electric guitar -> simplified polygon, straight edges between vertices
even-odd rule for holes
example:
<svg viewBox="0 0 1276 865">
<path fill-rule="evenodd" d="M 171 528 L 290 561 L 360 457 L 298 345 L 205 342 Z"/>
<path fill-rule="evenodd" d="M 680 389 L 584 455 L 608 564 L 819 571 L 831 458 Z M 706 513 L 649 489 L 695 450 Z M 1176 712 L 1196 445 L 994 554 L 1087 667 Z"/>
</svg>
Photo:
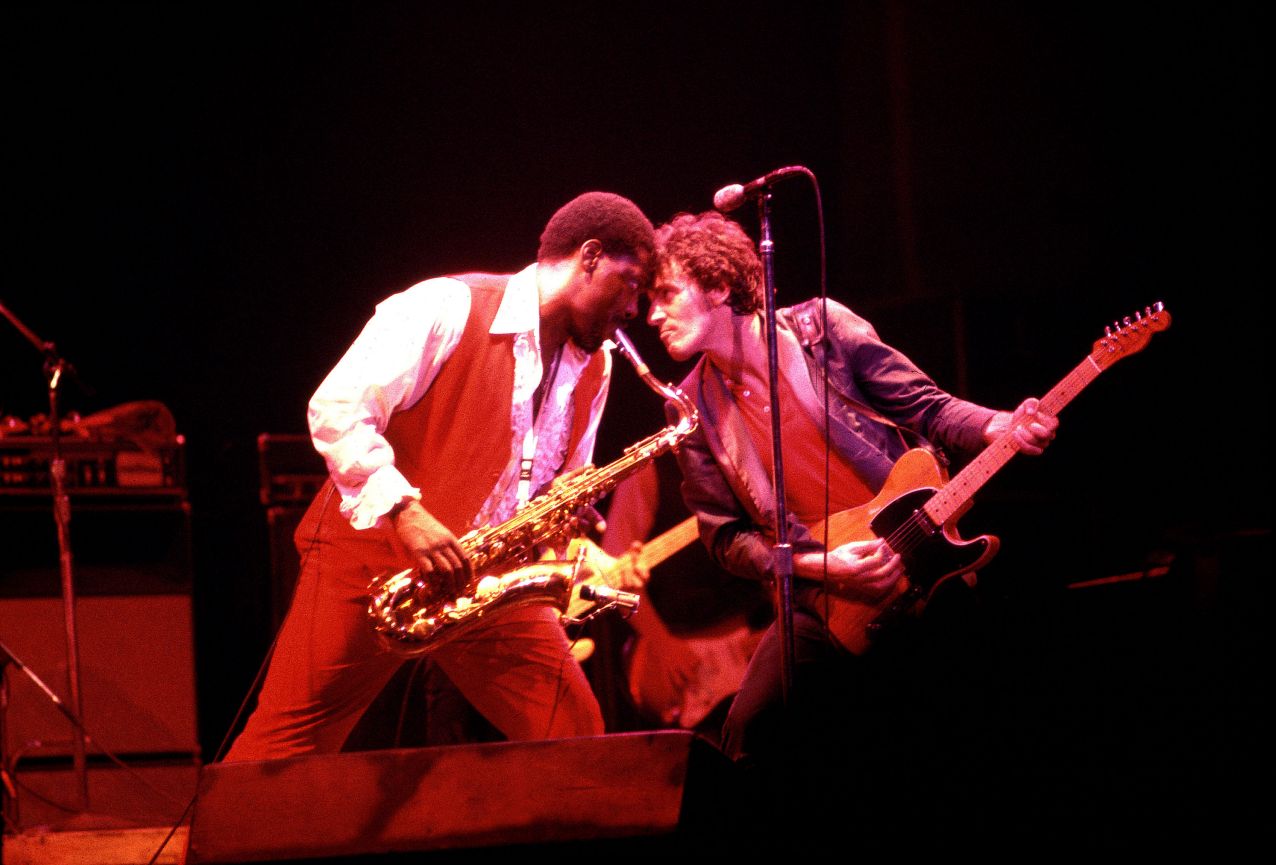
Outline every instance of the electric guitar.
<svg viewBox="0 0 1276 865">
<path fill-rule="evenodd" d="M 901 555 L 907 575 L 885 597 L 871 603 L 829 591 L 827 628 L 836 641 L 848 651 L 859 654 L 867 649 L 874 633 L 927 597 L 943 580 L 978 569 L 994 557 L 1000 543 L 995 536 L 985 535 L 966 541 L 958 536 L 954 522 L 967 510 L 975 493 L 1018 451 L 1011 429 L 990 444 L 957 475 L 945 483 L 944 472 L 931 452 L 921 449 L 909 450 L 897 461 L 880 492 L 869 503 L 832 515 L 827 521 L 829 549 L 851 541 L 883 538 Z M 1104 337 L 1094 343 L 1090 355 L 1039 401 L 1042 411 L 1055 415 L 1114 362 L 1142 350 L 1154 333 L 1167 329 L 1172 319 L 1160 302 L 1107 328 Z M 812 537 L 823 538 L 825 523 L 812 527 Z"/>
<path fill-rule="evenodd" d="M 706 634 L 684 637 L 673 634 L 654 610 L 640 610 L 628 620 L 636 635 L 626 649 L 624 664 L 629 695 L 638 710 L 665 725 L 692 729 L 707 717 L 714 708 L 738 690 L 753 651 L 765 630 L 749 628 L 742 614 Z M 690 517 L 644 544 L 638 554 L 638 564 L 650 570 L 699 538 L 695 517 Z M 609 575 L 617 568 L 614 560 L 595 546 L 586 552 L 595 566 L 575 584 L 566 615 L 576 619 L 588 612 L 593 602 L 580 598 L 581 586 L 610 586 Z M 583 650 L 576 655 L 582 661 L 590 655 Z M 580 550 L 569 547 L 568 558 Z"/>
</svg>

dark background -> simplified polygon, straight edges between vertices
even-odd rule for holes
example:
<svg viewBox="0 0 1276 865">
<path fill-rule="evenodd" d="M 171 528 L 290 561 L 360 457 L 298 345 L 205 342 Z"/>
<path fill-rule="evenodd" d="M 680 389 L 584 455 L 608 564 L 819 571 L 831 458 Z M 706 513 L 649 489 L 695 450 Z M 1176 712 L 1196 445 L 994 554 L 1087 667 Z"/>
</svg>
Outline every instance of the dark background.
<svg viewBox="0 0 1276 865">
<path fill-rule="evenodd" d="M 1189 763 L 1230 788 L 1256 737 L 1259 579 L 1270 571 L 1266 458 L 1269 357 L 1258 300 L 1260 58 L 1258 16 L 1251 4 L 1118 11 L 1098 4 L 658 3 L 607 10 L 597 4 L 469 4 L 467 11 L 387 3 L 39 5 L 6 11 L 8 281 L 0 301 L 44 340 L 54 341 L 92 389 L 68 386 L 63 409 L 88 413 L 136 399 L 165 402 L 186 439 L 193 522 L 200 725 L 206 755 L 214 754 L 270 640 L 268 540 L 257 488 L 257 434 L 304 432 L 305 401 L 383 297 L 425 277 L 469 269 L 514 270 L 533 260 L 541 227 L 559 203 L 590 188 L 627 194 L 657 222 L 681 210 L 706 210 L 717 188 L 796 163 L 819 177 L 826 223 L 829 294 L 864 314 L 947 389 L 998 408 L 1047 389 L 1082 360 L 1107 323 L 1161 300 L 1175 324 L 1107 373 L 1063 412 L 1061 434 L 1044 459 L 1014 461 L 990 484 L 962 530 L 997 532 L 1004 548 L 982 579 L 1008 659 L 1006 732 L 1049 743 L 1038 753 L 1086 751 L 1101 785 L 1106 761 L 1133 756 L 1155 766 Z M 816 294 L 820 275 L 816 200 L 808 183 L 787 179 L 773 196 L 780 303 Z M 601 464 L 662 424 L 657 399 L 621 364 L 596 455 Z M 0 325 L 0 414 L 28 417 L 47 409 L 39 354 L 5 321 Z M 1068 584 L 1126 573 L 1171 560 L 1161 579 L 1076 590 Z M 661 379 L 682 376 L 641 324 L 630 331 Z M 755 213 L 738 216 L 756 237 Z"/>
</svg>

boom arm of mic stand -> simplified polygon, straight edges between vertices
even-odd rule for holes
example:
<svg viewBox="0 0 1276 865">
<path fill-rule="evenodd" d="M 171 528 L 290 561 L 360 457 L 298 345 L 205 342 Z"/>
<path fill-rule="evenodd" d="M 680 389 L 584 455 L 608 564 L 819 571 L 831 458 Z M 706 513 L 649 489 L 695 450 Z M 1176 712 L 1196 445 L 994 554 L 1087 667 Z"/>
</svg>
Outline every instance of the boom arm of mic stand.
<svg viewBox="0 0 1276 865">
<path fill-rule="evenodd" d="M 776 538 L 774 557 L 777 603 L 777 625 L 781 651 L 781 679 L 784 698 L 787 703 L 792 685 L 795 649 L 793 631 L 792 606 L 793 557 L 789 536 L 783 468 L 779 395 L 779 382 L 774 273 L 774 247 L 770 227 L 770 207 L 771 195 L 768 189 L 759 198 L 760 233 L 759 254 L 763 265 L 766 331 L 773 449 L 773 482 L 775 494 Z"/>
</svg>

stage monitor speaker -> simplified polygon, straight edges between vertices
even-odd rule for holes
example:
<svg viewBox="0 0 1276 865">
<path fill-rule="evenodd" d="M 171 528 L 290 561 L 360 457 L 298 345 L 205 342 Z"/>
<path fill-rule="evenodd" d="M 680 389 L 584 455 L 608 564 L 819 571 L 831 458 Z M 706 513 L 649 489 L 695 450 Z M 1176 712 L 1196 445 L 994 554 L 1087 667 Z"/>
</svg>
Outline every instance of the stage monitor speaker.
<svg viewBox="0 0 1276 865">
<path fill-rule="evenodd" d="M 649 836 L 674 832 L 682 815 L 689 760 L 694 750 L 712 751 L 711 759 L 725 761 L 721 754 L 687 731 L 663 731 L 534 742 L 510 742 L 347 753 L 256 762 L 214 764 L 203 767 L 190 832 L 189 863 L 237 862 L 380 854 L 453 848 L 479 848 Z"/>
<path fill-rule="evenodd" d="M 87 596 L 76 599 L 76 615 L 83 723 L 93 740 L 88 743 L 89 756 L 100 754 L 104 748 L 117 755 L 198 754 L 191 598 L 188 594 L 157 595 Z M 0 638 L 16 657 L 69 706 L 65 620 L 62 599 L 53 597 L 0 598 Z M 9 700 L 4 719 L 6 756 L 11 765 L 30 758 L 66 757 L 72 753 L 73 726 L 33 681 L 15 667 L 6 667 Z"/>
</svg>

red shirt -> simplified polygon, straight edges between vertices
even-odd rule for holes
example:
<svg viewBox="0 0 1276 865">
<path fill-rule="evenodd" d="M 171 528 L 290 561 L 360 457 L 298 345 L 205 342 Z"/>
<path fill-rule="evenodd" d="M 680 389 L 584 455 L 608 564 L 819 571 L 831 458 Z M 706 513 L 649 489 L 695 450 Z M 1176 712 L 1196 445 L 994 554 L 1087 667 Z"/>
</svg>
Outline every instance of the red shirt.
<svg viewBox="0 0 1276 865">
<path fill-rule="evenodd" d="M 850 464 L 833 447 L 826 448 L 823 428 L 814 421 L 789 391 L 788 383 L 782 380 L 780 398 L 782 451 L 784 464 L 786 505 L 804 525 L 811 526 L 833 513 L 863 504 L 872 499 L 873 493 Z M 773 451 L 769 393 L 765 385 L 750 387 L 724 378 L 767 472 L 773 473 Z M 828 463 L 828 511 L 825 502 L 826 452 Z"/>
</svg>

